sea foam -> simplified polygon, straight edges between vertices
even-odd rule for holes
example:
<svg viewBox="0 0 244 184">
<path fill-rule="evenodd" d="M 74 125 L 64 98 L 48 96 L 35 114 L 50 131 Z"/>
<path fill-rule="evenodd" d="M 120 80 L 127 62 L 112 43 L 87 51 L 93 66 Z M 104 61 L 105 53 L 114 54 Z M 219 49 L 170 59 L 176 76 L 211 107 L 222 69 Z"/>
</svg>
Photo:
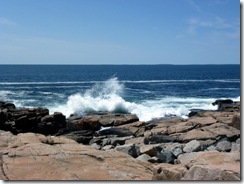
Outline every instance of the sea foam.
<svg viewBox="0 0 244 184">
<path fill-rule="evenodd" d="M 148 121 L 152 119 L 157 118 L 168 116 L 180 116 L 186 119 L 190 108 L 210 109 L 214 110 L 217 108 L 211 104 L 215 99 L 184 98 L 176 97 L 165 97 L 157 99 L 140 101 L 141 102 L 131 102 L 127 101 L 122 97 L 125 92 L 125 88 L 123 83 L 119 82 L 116 77 L 108 80 L 104 82 L 99 82 L 83 93 L 77 93 L 72 95 L 68 97 L 66 104 L 60 105 L 56 105 L 50 108 L 50 112 L 60 111 L 68 117 L 70 114 L 75 113 L 81 116 L 88 112 L 95 112 L 99 111 L 119 113 L 132 113 L 137 115 L 141 121 Z"/>
</svg>

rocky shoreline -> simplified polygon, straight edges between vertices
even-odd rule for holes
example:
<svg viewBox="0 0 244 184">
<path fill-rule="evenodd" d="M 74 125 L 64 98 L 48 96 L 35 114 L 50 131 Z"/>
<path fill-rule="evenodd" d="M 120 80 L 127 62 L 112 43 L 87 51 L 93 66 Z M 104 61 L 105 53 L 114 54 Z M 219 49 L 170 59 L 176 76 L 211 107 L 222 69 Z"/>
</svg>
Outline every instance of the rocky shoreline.
<svg viewBox="0 0 244 184">
<path fill-rule="evenodd" d="M 192 110 L 187 120 L 178 117 L 157 119 L 147 122 L 141 122 L 135 114 L 117 114 L 102 112 L 90 113 L 81 118 L 74 114 L 67 118 L 62 113 L 58 112 L 50 115 L 48 109 L 42 108 L 30 108 L 16 109 L 14 104 L 0 101 L 0 136 L 1 140 L 0 149 L 0 180 L 7 180 L 176 180 L 240 180 L 240 102 L 234 102 L 230 100 L 216 100 L 212 105 L 218 105 L 218 111 Z"/>
</svg>

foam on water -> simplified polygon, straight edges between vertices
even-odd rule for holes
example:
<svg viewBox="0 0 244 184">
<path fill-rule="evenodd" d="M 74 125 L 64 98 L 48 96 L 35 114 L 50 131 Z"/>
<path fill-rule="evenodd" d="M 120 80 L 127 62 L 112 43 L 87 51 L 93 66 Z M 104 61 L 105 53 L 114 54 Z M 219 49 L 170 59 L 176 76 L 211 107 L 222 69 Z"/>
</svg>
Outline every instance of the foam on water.
<svg viewBox="0 0 244 184">
<path fill-rule="evenodd" d="M 141 102 L 130 102 L 126 101 L 123 97 L 124 89 L 124 85 L 119 82 L 117 78 L 113 78 L 104 82 L 96 83 L 92 88 L 88 90 L 83 93 L 77 93 L 72 95 L 68 97 L 66 104 L 60 105 L 56 105 L 50 108 L 49 108 L 51 113 L 58 111 L 62 112 L 67 116 L 73 113 L 78 113 L 76 114 L 82 115 L 87 112 L 101 111 L 105 111 L 121 113 L 132 113 L 137 115 L 141 121 L 148 121 L 152 119 L 157 118 L 168 116 L 180 116 L 186 118 L 188 114 L 190 109 L 197 109 L 216 110 L 217 107 L 210 104 L 217 99 L 210 98 L 196 98 L 188 97 L 190 98 L 170 97 L 170 96 L 157 99 L 140 101 Z"/>
</svg>

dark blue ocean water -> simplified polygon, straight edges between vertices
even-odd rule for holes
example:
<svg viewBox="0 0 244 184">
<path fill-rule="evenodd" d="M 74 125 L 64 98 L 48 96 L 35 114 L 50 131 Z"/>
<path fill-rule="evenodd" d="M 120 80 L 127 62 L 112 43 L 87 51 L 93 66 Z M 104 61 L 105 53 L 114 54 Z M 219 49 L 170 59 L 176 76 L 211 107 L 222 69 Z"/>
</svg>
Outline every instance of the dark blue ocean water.
<svg viewBox="0 0 244 184">
<path fill-rule="evenodd" d="M 60 111 L 68 115 L 75 112 L 81 114 L 88 111 L 118 111 L 135 113 L 143 120 L 148 120 L 152 118 L 170 115 L 176 115 L 183 116 L 187 114 L 191 108 L 215 109 L 211 104 L 215 99 L 224 98 L 230 98 L 237 101 L 240 97 L 240 65 L 0 65 L 0 99 L 14 103 L 19 107 L 45 107 L 49 108 L 51 112 Z"/>
</svg>

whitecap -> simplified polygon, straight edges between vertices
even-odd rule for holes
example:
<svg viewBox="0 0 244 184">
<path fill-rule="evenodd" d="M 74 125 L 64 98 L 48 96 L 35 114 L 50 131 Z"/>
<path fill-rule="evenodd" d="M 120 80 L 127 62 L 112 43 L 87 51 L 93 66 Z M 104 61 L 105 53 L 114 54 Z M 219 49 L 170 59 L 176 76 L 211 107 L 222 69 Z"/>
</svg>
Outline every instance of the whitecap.
<svg viewBox="0 0 244 184">
<path fill-rule="evenodd" d="M 96 83 L 91 89 L 87 90 L 83 93 L 77 93 L 72 95 L 68 97 L 66 104 L 56 105 L 50 107 L 50 112 L 58 111 L 62 112 L 67 116 L 73 113 L 77 114 L 82 115 L 87 112 L 102 111 L 128 113 L 136 114 L 141 121 L 148 121 L 155 118 L 159 118 L 172 115 L 181 117 L 186 118 L 190 111 L 190 109 L 197 108 L 197 109 L 216 110 L 217 107 L 211 104 L 217 99 L 209 98 L 195 98 L 191 97 L 187 98 L 177 97 L 169 97 L 171 96 L 150 100 L 146 100 L 138 102 L 132 102 L 126 101 L 123 97 L 124 90 L 124 86 L 117 78 L 113 78 L 104 82 Z"/>
</svg>

